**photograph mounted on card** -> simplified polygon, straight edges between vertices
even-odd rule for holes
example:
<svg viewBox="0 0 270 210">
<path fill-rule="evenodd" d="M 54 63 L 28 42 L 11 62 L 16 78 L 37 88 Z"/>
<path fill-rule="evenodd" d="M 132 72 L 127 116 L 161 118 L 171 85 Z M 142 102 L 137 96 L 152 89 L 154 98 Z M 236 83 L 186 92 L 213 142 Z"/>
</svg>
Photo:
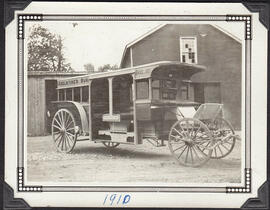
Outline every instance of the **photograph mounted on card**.
<svg viewBox="0 0 270 210">
<path fill-rule="evenodd" d="M 252 5 L 232 4 L 211 4 L 215 10 L 198 3 L 187 3 L 184 11 L 180 3 L 147 3 L 151 8 L 138 3 L 60 3 L 45 2 L 41 3 L 33 2 L 24 9 L 14 12 L 14 19 L 6 23 L 7 46 L 6 85 L 6 141 L 6 166 L 6 181 L 16 197 L 24 199 L 31 206 L 104 207 L 109 206 L 152 207 L 158 205 L 164 207 L 240 207 L 249 203 L 248 199 L 258 197 L 257 192 L 266 180 L 266 121 L 267 23 L 258 12 L 252 10 Z M 70 197 L 72 201 L 56 201 L 61 196 Z M 196 197 L 192 204 L 187 200 Z M 223 203 L 230 197 L 230 204 Z M 216 200 L 210 199 L 214 192 Z M 91 195 L 92 200 L 83 201 Z M 259 91 L 260 95 L 250 93 Z"/>
</svg>

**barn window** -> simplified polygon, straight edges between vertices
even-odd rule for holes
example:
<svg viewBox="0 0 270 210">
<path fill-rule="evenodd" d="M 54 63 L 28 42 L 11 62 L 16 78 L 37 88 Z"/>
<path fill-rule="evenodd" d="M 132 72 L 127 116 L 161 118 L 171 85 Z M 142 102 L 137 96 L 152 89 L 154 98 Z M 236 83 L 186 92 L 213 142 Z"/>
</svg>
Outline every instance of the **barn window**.
<svg viewBox="0 0 270 210">
<path fill-rule="evenodd" d="M 180 37 L 180 58 L 181 62 L 186 63 L 192 64 L 196 64 L 197 62 L 197 41 L 196 37 Z"/>
</svg>

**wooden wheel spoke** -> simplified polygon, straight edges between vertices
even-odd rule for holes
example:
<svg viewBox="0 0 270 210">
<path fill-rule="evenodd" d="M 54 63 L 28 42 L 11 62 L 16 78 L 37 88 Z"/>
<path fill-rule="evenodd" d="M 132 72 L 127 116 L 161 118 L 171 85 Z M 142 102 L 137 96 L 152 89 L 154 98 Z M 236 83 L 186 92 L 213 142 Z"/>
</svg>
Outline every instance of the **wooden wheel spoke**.
<svg viewBox="0 0 270 210">
<path fill-rule="evenodd" d="M 72 121 L 70 121 L 68 125 L 67 124 L 66 128 L 69 128 L 72 123 L 73 123 L 74 126 L 74 122 Z"/>
<path fill-rule="evenodd" d="M 217 145 L 218 148 L 222 156 L 223 156 L 223 153 L 219 145 Z"/>
<path fill-rule="evenodd" d="M 185 163 L 187 163 L 188 156 L 190 148 L 189 145 L 187 151 L 187 152 L 185 160 Z"/>
<path fill-rule="evenodd" d="M 187 134 L 183 127 L 182 127 L 180 123 L 178 123 L 179 128 L 183 131 L 183 134 L 180 136 L 187 137 Z M 176 130 L 175 127 L 174 129 Z"/>
<path fill-rule="evenodd" d="M 66 134 L 69 140 L 73 143 L 74 141 L 73 137 L 72 139 L 68 134 Z"/>
<path fill-rule="evenodd" d="M 61 119 L 60 113 L 57 113 L 56 117 L 54 118 L 57 119 L 58 118 L 60 122 L 61 127 L 63 123 L 62 121 L 62 117 Z"/>
<path fill-rule="evenodd" d="M 58 113 L 58 116 L 61 123 L 61 125 L 63 125 L 62 112 L 62 111 Z"/>
<path fill-rule="evenodd" d="M 192 165 L 193 163 L 193 158 L 192 149 L 192 145 L 190 148 L 191 161 Z"/>
<path fill-rule="evenodd" d="M 56 136 L 56 139 L 54 141 L 56 142 L 62 135 L 61 133 L 60 136 L 59 134 L 57 138 Z"/>
<path fill-rule="evenodd" d="M 73 127 L 66 129 L 66 131 L 75 130 L 75 128 Z"/>
<path fill-rule="evenodd" d="M 215 157 L 217 157 L 217 155 L 216 146 L 214 149 Z"/>
<path fill-rule="evenodd" d="M 67 142 L 69 149 L 71 147 L 70 143 L 70 139 L 68 135 L 65 134 Z"/>
<path fill-rule="evenodd" d="M 188 146 L 186 144 L 186 146 L 183 151 L 182 151 L 178 157 L 178 160 L 184 152 Z"/>
<path fill-rule="evenodd" d="M 177 129 L 173 128 L 173 130 L 175 130 L 180 136 L 184 137 Z"/>
<path fill-rule="evenodd" d="M 204 147 L 202 151 L 202 152 L 209 146 L 210 142 L 208 142 L 206 146 L 202 146 Z"/>
<path fill-rule="evenodd" d="M 63 126 L 65 126 L 65 122 L 63 121 L 65 121 L 64 118 L 64 114 L 63 113 L 65 112 L 61 111 L 60 113 L 61 113 L 62 122 Z"/>
<path fill-rule="evenodd" d="M 193 148 L 195 154 L 200 161 L 201 159 L 196 151 L 196 150 L 197 149 Z M 197 148 L 197 145 L 193 146 Z"/>
<path fill-rule="evenodd" d="M 193 137 L 193 139 L 196 137 L 199 132 L 201 128 L 201 123 L 199 127 L 200 128 L 198 128 Z"/>
<path fill-rule="evenodd" d="M 56 125 L 53 125 L 53 127 L 58 128 L 56 129 L 61 130 L 61 128 Z"/>
<path fill-rule="evenodd" d="M 54 131 L 53 134 L 54 135 L 60 134 L 60 131 Z"/>
<path fill-rule="evenodd" d="M 180 138 L 177 136 L 175 136 L 171 134 L 170 136 L 176 139 Z"/>
<path fill-rule="evenodd" d="M 56 119 L 58 118 L 54 118 L 54 123 L 55 121 L 58 125 L 59 126 L 61 127 L 62 126 L 61 123 Z"/>
<path fill-rule="evenodd" d="M 65 139 L 63 134 L 62 138 L 61 149 L 63 152 L 64 143 Z"/>
<path fill-rule="evenodd" d="M 61 135 L 61 137 L 57 144 L 57 147 L 59 147 L 63 140 L 63 135 Z"/>
<path fill-rule="evenodd" d="M 67 125 L 70 119 L 73 120 L 70 118 L 70 114 L 69 116 L 68 114 L 65 120 L 65 125 Z"/>
<path fill-rule="evenodd" d="M 75 135 L 71 133 L 66 131 L 66 135 L 67 134 L 71 136 L 74 137 Z"/>
<path fill-rule="evenodd" d="M 174 152 L 184 147 L 185 146 L 187 146 L 185 144 L 181 146 L 174 150 L 172 151 Z"/>
<path fill-rule="evenodd" d="M 223 144 L 219 144 L 226 149 L 227 151 L 231 150 L 229 149 Z"/>
</svg>

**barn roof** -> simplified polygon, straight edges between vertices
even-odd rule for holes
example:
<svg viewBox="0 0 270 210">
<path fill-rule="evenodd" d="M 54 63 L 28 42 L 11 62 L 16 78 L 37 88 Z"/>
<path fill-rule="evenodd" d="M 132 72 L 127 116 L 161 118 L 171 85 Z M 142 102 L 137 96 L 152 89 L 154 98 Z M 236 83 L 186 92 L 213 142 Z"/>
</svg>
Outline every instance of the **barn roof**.
<svg viewBox="0 0 270 210">
<path fill-rule="evenodd" d="M 120 64 L 121 67 L 123 62 L 126 53 L 129 48 L 142 40 L 147 37 L 154 33 L 160 29 L 168 25 L 176 25 L 176 24 L 161 24 L 159 25 L 142 35 L 137 38 L 126 45 L 123 52 Z M 222 32 L 238 42 L 241 43 L 241 40 L 224 29 L 216 25 L 213 25 L 207 24 Z M 177 25 L 181 25 L 182 24 L 178 24 Z"/>
</svg>

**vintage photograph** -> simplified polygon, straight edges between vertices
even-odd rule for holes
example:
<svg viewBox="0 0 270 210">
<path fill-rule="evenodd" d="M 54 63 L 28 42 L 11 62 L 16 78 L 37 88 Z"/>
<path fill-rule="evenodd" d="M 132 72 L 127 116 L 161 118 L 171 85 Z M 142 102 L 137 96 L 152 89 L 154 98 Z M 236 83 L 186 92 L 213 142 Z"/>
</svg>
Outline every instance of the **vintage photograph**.
<svg viewBox="0 0 270 210">
<path fill-rule="evenodd" d="M 204 3 L 74 2 L 29 2 L 25 4 L 16 1 L 17 6 L 10 4 L 7 9 L 5 22 L 5 141 L 4 208 L 9 209 L 29 209 L 33 207 L 62 207 L 77 208 L 81 207 L 194 208 L 259 208 L 268 205 L 267 158 L 267 35 L 269 24 L 266 19 L 269 15 L 262 5 L 235 3 Z"/>
<path fill-rule="evenodd" d="M 144 184 L 159 183 L 163 184 L 212 183 L 240 184 L 243 180 L 243 137 L 244 131 L 243 68 L 243 32 L 225 24 L 197 22 L 141 21 L 30 21 L 25 24 L 25 72 L 27 76 L 27 110 L 26 169 L 28 182 L 70 182 L 86 182 L 98 184 L 115 183 Z"/>
</svg>

